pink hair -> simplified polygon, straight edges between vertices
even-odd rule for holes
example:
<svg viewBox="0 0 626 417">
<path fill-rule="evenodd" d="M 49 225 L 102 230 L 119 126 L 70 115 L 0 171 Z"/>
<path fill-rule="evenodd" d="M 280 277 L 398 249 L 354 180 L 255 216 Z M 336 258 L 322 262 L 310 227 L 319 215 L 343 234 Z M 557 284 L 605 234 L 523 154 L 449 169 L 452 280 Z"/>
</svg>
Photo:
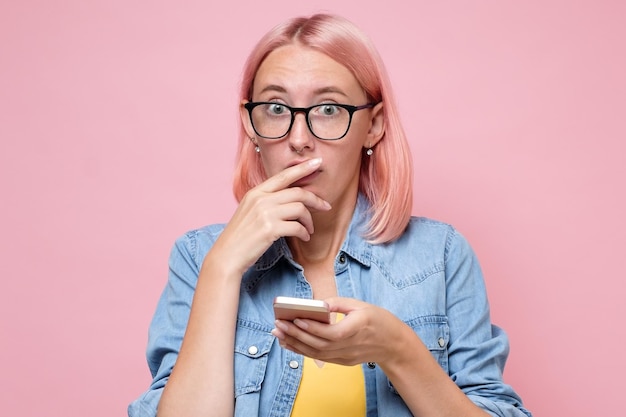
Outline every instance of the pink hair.
<svg viewBox="0 0 626 417">
<path fill-rule="evenodd" d="M 350 22 L 338 16 L 323 14 L 318 14 L 308 18 L 301 17 L 289 20 L 270 31 L 261 39 L 249 56 L 244 69 L 240 93 L 240 100 L 251 100 L 254 78 L 259 67 L 268 54 L 279 47 L 296 42 L 321 52 L 348 68 L 354 75 L 372 102 L 384 102 L 385 134 L 376 146 L 373 156 L 367 156 L 363 151 L 359 188 L 371 204 L 371 217 L 365 237 L 373 243 L 389 242 L 399 237 L 407 226 L 412 211 L 412 163 L 409 147 L 399 117 L 389 80 L 380 56 L 367 36 Z M 266 174 L 242 125 L 240 130 L 238 158 L 235 171 L 233 190 L 237 201 L 241 200 L 246 192 L 266 179 Z"/>
</svg>

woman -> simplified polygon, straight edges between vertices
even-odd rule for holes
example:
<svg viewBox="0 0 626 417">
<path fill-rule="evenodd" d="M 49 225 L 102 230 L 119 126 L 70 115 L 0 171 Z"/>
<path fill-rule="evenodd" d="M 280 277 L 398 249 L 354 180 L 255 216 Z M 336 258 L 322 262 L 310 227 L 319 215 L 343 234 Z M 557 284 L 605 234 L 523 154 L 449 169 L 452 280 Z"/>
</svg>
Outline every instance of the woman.
<svg viewBox="0 0 626 417">
<path fill-rule="evenodd" d="M 151 325 L 148 360 L 154 379 L 150 389 L 129 407 L 129 416 L 155 416 L 187 416 L 461 416 L 530 416 L 513 390 L 502 382 L 501 375 L 508 350 L 506 334 L 491 324 L 483 280 L 479 265 L 466 241 L 450 225 L 411 216 L 411 162 L 408 148 L 381 60 L 367 38 L 349 22 L 337 16 L 317 15 L 290 20 L 272 30 L 258 43 L 246 63 L 241 92 L 241 134 L 234 190 L 240 205 L 227 225 L 215 225 L 189 232 L 177 241 L 171 254 L 169 280 Z M 271 303 L 276 296 L 324 299 L 338 318 L 329 324 L 303 319 L 291 321 L 275 320 Z"/>
</svg>

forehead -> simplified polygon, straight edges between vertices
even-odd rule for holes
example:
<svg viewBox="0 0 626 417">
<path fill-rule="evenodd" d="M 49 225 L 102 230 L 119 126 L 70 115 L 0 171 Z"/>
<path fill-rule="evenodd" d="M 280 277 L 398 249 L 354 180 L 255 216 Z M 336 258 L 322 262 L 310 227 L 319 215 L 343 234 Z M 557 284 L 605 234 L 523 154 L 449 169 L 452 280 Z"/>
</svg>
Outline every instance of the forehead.
<svg viewBox="0 0 626 417">
<path fill-rule="evenodd" d="M 262 94 L 268 91 L 276 91 L 288 93 L 302 93 L 317 94 L 325 92 L 337 92 L 348 97 L 363 95 L 362 89 L 355 77 L 349 69 L 322 52 L 297 44 L 290 44 L 276 49 L 267 56 L 258 69 L 254 81 L 253 90 L 255 95 Z"/>
</svg>

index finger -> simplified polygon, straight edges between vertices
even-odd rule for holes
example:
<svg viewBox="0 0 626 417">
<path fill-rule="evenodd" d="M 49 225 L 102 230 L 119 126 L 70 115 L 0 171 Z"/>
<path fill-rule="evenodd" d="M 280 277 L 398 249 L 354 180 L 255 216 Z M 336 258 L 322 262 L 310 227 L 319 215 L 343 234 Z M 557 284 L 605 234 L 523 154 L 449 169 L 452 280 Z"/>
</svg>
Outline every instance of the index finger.
<svg viewBox="0 0 626 417">
<path fill-rule="evenodd" d="M 314 172 L 321 164 L 323 158 L 314 158 L 287 168 L 266 180 L 259 188 L 267 192 L 275 192 L 286 188 L 296 181 Z"/>
</svg>

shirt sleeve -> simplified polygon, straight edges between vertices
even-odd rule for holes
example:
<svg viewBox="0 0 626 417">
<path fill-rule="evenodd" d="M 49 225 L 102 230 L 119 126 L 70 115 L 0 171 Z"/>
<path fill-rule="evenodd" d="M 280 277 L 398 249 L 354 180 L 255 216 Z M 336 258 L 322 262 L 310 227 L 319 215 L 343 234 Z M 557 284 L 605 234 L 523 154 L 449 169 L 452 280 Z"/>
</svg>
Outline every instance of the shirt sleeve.
<svg viewBox="0 0 626 417">
<path fill-rule="evenodd" d="M 474 403 L 493 416 L 506 417 L 530 417 L 531 413 L 523 407 L 521 399 L 510 386 L 503 382 L 503 370 L 509 351 L 509 343 L 507 335 L 499 328 L 491 323 L 489 305 L 483 275 L 476 256 L 465 238 L 454 229 L 449 235 L 446 244 L 445 265 L 447 294 L 446 301 L 450 329 L 449 358 L 449 371 L 452 379 Z"/>
<path fill-rule="evenodd" d="M 148 365 L 153 379 L 150 388 L 128 406 L 128 417 L 152 417 L 156 416 L 157 407 L 161 397 L 162 391 L 170 375 L 178 355 L 188 321 L 193 296 L 201 263 L 197 253 L 196 232 L 190 232 L 177 240 L 170 254 L 168 281 L 159 301 L 149 329 L 148 345 L 146 353 Z"/>
</svg>

